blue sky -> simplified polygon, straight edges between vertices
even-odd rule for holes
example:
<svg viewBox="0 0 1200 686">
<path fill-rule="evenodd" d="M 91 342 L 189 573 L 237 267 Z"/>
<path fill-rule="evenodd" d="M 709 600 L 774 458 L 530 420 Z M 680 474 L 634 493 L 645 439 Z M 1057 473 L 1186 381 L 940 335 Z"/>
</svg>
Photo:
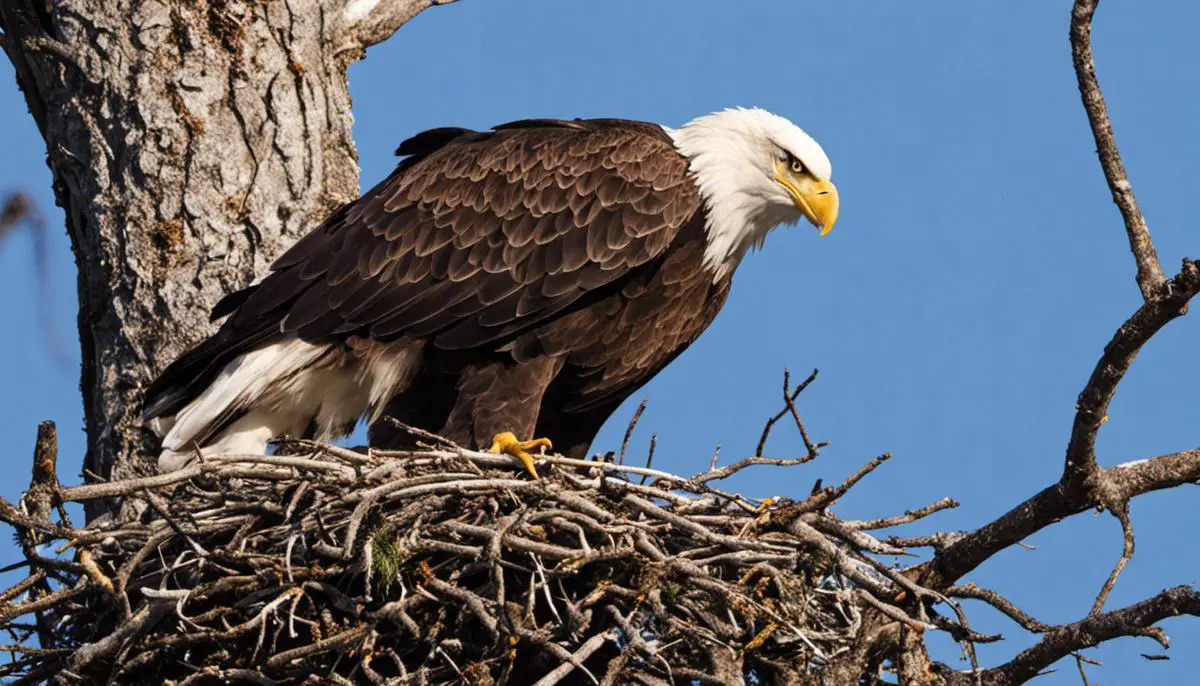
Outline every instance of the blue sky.
<svg viewBox="0 0 1200 686">
<path fill-rule="evenodd" d="M 1119 215 L 1109 198 L 1075 86 L 1067 40 L 1069 2 L 955 3 L 682 2 L 464 1 L 419 16 L 350 71 L 363 183 L 369 187 L 390 170 L 398 141 L 423 128 L 445 125 L 483 127 L 521 117 L 618 116 L 675 124 L 721 107 L 756 104 L 786 115 L 819 140 L 831 156 L 843 206 L 839 225 L 823 240 L 808 228 L 779 230 L 739 269 L 729 303 L 708 333 L 612 418 L 595 447 L 615 449 L 637 399 L 650 399 L 631 449 L 642 455 L 653 431 L 658 434 L 657 466 L 686 473 L 704 469 L 716 443 L 725 461 L 752 453 L 765 418 L 778 408 L 781 372 L 822 371 L 798 404 L 815 439 L 833 441 L 818 462 L 793 471 L 763 469 L 737 481 L 749 495 L 803 495 L 816 478 L 838 480 L 880 451 L 896 455 L 835 508 L 844 517 L 888 516 L 951 495 L 964 505 L 908 532 L 978 527 L 1058 478 L 1075 400 L 1107 340 L 1140 299 Z M 1183 256 L 1200 257 L 1193 201 L 1200 178 L 1200 97 L 1195 88 L 1200 62 L 1192 46 L 1200 5 L 1180 2 L 1104 3 L 1097 16 L 1094 39 L 1098 68 L 1125 161 L 1165 266 L 1173 274 Z M 59 422 L 64 480 L 76 481 L 84 446 L 77 369 L 74 268 L 60 213 L 53 205 L 44 148 L 5 63 L 0 68 L 0 128 L 8 132 L 0 162 L 0 189 L 26 188 L 49 216 L 56 325 L 73 359 L 56 361 L 39 326 L 31 242 L 21 234 L 0 245 L 0 319 L 5 326 L 0 368 L 0 444 L 5 454 L 0 495 L 12 501 L 26 484 L 37 421 Z M 1108 465 L 1199 445 L 1200 314 L 1173 323 L 1142 352 L 1115 400 L 1098 448 Z M 1006 595 L 1047 623 L 1083 617 L 1120 551 L 1119 525 L 1108 515 L 1085 514 L 1031 537 L 1035 550 L 1007 550 L 969 578 Z M 1133 504 L 1138 553 L 1116 587 L 1108 607 L 1126 605 L 1174 584 L 1194 582 L 1200 562 L 1198 495 L 1190 488 L 1142 497 Z M 1200 622 L 1176 619 L 1163 624 L 1175 642 L 1171 661 L 1146 663 L 1138 653 L 1160 651 L 1148 639 L 1125 639 L 1087 653 L 1105 664 L 1090 673 L 1099 683 L 1183 683 L 1200 668 Z M 979 649 L 982 661 L 995 665 L 1031 642 L 1021 630 L 983 606 L 967 606 L 976 629 L 1010 638 Z M 799 440 L 783 426 L 767 449 L 771 455 L 799 454 Z M 1079 684 L 1073 661 L 1039 684 Z M 937 639 L 940 658 L 959 664 L 949 640 Z M 18 553 L 0 537 L 0 563 L 12 561 Z"/>
</svg>

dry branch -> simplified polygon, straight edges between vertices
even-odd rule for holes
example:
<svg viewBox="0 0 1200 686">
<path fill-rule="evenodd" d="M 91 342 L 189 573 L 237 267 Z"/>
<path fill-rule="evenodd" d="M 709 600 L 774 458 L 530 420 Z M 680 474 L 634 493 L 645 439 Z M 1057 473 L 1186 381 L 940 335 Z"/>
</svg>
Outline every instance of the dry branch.
<svg viewBox="0 0 1200 686">
<path fill-rule="evenodd" d="M 1101 468 L 1095 451 L 1099 429 L 1108 421 L 1108 407 L 1136 355 L 1166 324 L 1187 312 L 1190 301 L 1200 292 L 1200 261 L 1185 259 L 1178 274 L 1167 280 L 1125 171 L 1096 75 L 1091 46 L 1091 25 L 1099 0 L 1075 0 L 1070 23 L 1070 43 L 1080 92 L 1097 147 L 1098 157 L 1114 201 L 1122 214 L 1144 301 L 1137 311 L 1114 333 L 1079 396 L 1061 479 L 982 528 L 941 541 L 934 538 L 924 541 L 936 546 L 935 558 L 910 570 L 911 576 L 927 587 L 988 602 L 1030 631 L 1047 632 L 1040 642 L 1003 666 L 967 676 L 938 664 L 941 676 L 950 684 L 1021 684 L 1063 657 L 1076 654 L 1081 675 L 1087 681 L 1078 651 L 1119 636 L 1150 636 L 1166 646 L 1165 633 L 1151 625 L 1171 614 L 1197 614 L 1197 593 L 1181 586 L 1119 611 L 1100 613 L 1115 583 L 1134 553 L 1135 543 L 1128 502 L 1140 494 L 1200 481 L 1200 449 Z M 997 593 L 972 587 L 950 587 L 953 583 L 998 552 L 1019 543 L 1029 535 L 1064 518 L 1091 508 L 1105 508 L 1120 521 L 1123 539 L 1122 554 L 1096 598 L 1086 619 L 1054 628 L 1037 622 Z"/>
<path fill-rule="evenodd" d="M 1165 278 L 1145 220 L 1136 200 L 1119 152 L 1105 102 L 1097 79 L 1091 45 L 1091 22 L 1100 0 L 1077 0 L 1073 7 L 1070 31 L 1073 61 L 1080 93 L 1097 147 L 1098 156 L 1114 201 L 1122 214 L 1131 249 L 1137 265 L 1137 280 L 1145 300 L 1151 300 L 1159 294 Z"/>
<path fill-rule="evenodd" d="M 1119 637 L 1135 635 L 1150 636 L 1165 648 L 1170 646 L 1164 634 L 1152 625 L 1166 618 L 1185 614 L 1195 616 L 1200 615 L 1200 594 L 1188 586 L 1179 586 L 1162 592 L 1154 597 L 1116 611 L 1093 615 L 1074 623 L 1050 629 L 1039 642 L 1003 666 L 982 671 L 980 683 L 986 686 L 996 686 L 1025 683 L 1055 662 L 1077 651 Z M 949 686 L 972 684 L 974 680 L 963 674 L 943 667 L 940 671 Z"/>
<path fill-rule="evenodd" d="M 960 536 L 940 549 L 934 559 L 917 570 L 916 577 L 935 588 L 946 588 L 998 552 L 1061 519 L 1093 507 L 1103 507 L 1119 515 L 1125 537 L 1125 552 L 1106 590 L 1132 553 L 1132 530 L 1124 514 L 1130 499 L 1144 493 L 1200 480 L 1200 449 L 1130 463 L 1114 468 L 1101 468 L 1097 463 L 1096 442 L 1100 428 L 1108 419 L 1108 408 L 1122 379 L 1145 344 L 1170 322 L 1186 313 L 1190 302 L 1200 291 L 1200 261 L 1184 259 L 1178 274 L 1166 280 L 1124 171 L 1095 73 L 1090 43 L 1090 24 L 1099 0 L 1076 0 L 1071 19 L 1071 43 L 1081 94 L 1097 143 L 1100 162 L 1123 217 L 1138 269 L 1145 302 L 1114 333 L 1079 396 L 1061 479 L 986 526 Z M 1096 612 L 1108 593 L 1105 589 L 1097 599 Z"/>
</svg>

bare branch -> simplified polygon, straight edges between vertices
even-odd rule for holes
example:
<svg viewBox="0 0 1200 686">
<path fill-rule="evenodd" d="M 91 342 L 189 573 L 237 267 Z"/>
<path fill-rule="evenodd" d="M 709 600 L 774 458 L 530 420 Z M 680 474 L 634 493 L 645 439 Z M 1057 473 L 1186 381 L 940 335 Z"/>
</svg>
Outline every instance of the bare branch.
<svg viewBox="0 0 1200 686">
<path fill-rule="evenodd" d="M 1056 483 L 1033 496 L 992 522 L 959 538 L 945 547 L 930 561 L 914 568 L 913 572 L 923 584 L 933 588 L 944 588 L 974 569 L 996 553 L 1018 543 L 1039 530 L 1062 519 L 1103 504 L 1098 497 L 1098 489 L 1084 487 L 1068 488 L 1063 483 Z M 1121 502 L 1142 494 L 1200 481 L 1200 448 L 1133 462 L 1100 470 L 1089 482 L 1101 485 L 1113 502 Z"/>
<path fill-rule="evenodd" d="M 973 599 L 985 602 L 1006 615 L 1026 630 L 1032 633 L 1042 633 L 1054 629 L 1054 625 L 1045 624 L 1033 618 L 997 592 L 979 587 L 972 583 L 961 586 L 949 587 L 945 592 L 947 596 Z"/>
<path fill-rule="evenodd" d="M 1107 420 L 1107 410 L 1118 386 L 1141 348 L 1168 323 L 1186 312 L 1189 301 L 1200 292 L 1200 263 L 1184 259 L 1180 273 L 1165 284 L 1163 296 L 1145 302 L 1117 331 L 1106 347 L 1085 387 L 1079 396 L 1064 468 L 1064 479 L 1076 484 L 1087 478 L 1096 468 L 1095 448 L 1098 431 Z"/>
<path fill-rule="evenodd" d="M 603 646 L 607 642 L 616 640 L 617 636 L 614 632 L 598 633 L 582 645 L 573 655 L 573 660 L 565 662 L 534 684 L 534 686 L 553 686 L 558 683 Z"/>
<path fill-rule="evenodd" d="M 724 479 L 749 467 L 759 465 L 785 466 L 797 466 L 810 462 L 813 458 L 807 456 L 799 458 L 748 457 L 727 466 L 710 470 L 692 477 L 692 481 L 699 483 L 705 483 L 710 481 Z M 714 465 L 716 455 L 714 453 Z"/>
<path fill-rule="evenodd" d="M 929 547 L 937 551 L 941 551 L 960 540 L 967 534 L 963 532 L 939 532 L 930 535 L 905 537 L 899 536 L 890 536 L 886 539 L 886 543 L 903 548 L 916 548 Z"/>
<path fill-rule="evenodd" d="M 1196 481 L 1198 477 L 1196 450 L 1104 470 L 1097 465 L 1095 449 L 1098 430 L 1107 420 L 1107 409 L 1117 388 L 1138 352 L 1168 322 L 1185 313 L 1189 302 L 1200 290 L 1200 264 L 1185 259 L 1179 274 L 1166 283 L 1161 296 L 1145 302 L 1118 330 L 1108 345 L 1079 398 L 1062 479 L 1030 498 L 993 522 L 965 536 L 938 553 L 932 561 L 918 567 L 920 578 L 931 587 L 939 588 L 951 584 L 997 552 L 1017 543 L 1038 530 L 1063 518 L 1097 505 L 1113 508 L 1138 494 Z"/>
<path fill-rule="evenodd" d="M 95 642 L 83 647 L 72 655 L 68 667 L 71 671 L 78 671 L 99 659 L 120 650 L 126 643 L 158 622 L 167 612 L 169 605 L 162 602 L 155 602 L 142 608 L 132 619 L 117 631 Z"/>
<path fill-rule="evenodd" d="M 950 498 L 945 498 L 919 509 L 908 511 L 903 515 L 894 517 L 845 522 L 847 527 L 860 530 L 873 530 L 893 527 L 913 522 L 931 515 L 940 511 L 959 507 L 960 503 Z"/>
<path fill-rule="evenodd" d="M 818 444 L 814 446 L 807 437 L 807 432 L 796 411 L 794 403 L 796 399 L 818 376 L 819 370 L 814 369 L 810 375 L 801 383 L 794 390 L 790 388 L 790 371 L 785 368 L 783 382 L 783 395 L 785 406 L 766 422 L 756 449 L 755 457 L 762 457 L 770 433 L 775 423 L 791 412 L 807 449 L 809 458 L 815 457 L 819 448 L 823 447 L 828 444 Z"/>
<path fill-rule="evenodd" d="M 1091 22 L 1100 0 L 1076 0 L 1073 8 L 1070 32 L 1073 59 L 1079 89 L 1097 147 L 1099 157 L 1113 200 L 1122 214 L 1131 249 L 1137 263 L 1137 281 L 1146 302 L 1156 297 L 1166 281 L 1146 223 L 1136 200 L 1119 152 L 1103 96 L 1097 79 L 1091 45 Z"/>
<path fill-rule="evenodd" d="M 648 471 L 652 467 L 657 443 L 657 433 L 651 435 L 645 467 Z M 647 478 L 647 475 L 643 475 L 640 480 L 639 484 L 644 484 Z"/>
<path fill-rule="evenodd" d="M 816 369 L 793 393 L 789 393 L 789 373 L 785 370 L 783 390 L 783 398 L 785 405 L 795 424 L 805 446 L 807 455 L 815 457 L 819 449 L 827 445 L 827 443 L 814 444 L 809 437 L 806 427 L 800 417 L 795 404 L 796 397 L 816 378 Z M 761 454 L 761 446 L 759 454 Z"/>
<path fill-rule="evenodd" d="M 1112 510 L 1113 515 L 1118 519 L 1122 527 L 1123 539 L 1123 548 L 1121 556 L 1098 594 L 1089 615 L 1095 615 L 1101 612 L 1106 601 L 1119 576 L 1133 556 L 1135 549 L 1135 539 L 1131 520 L 1129 514 L 1127 502 L 1121 502 L 1113 505 Z"/>
<path fill-rule="evenodd" d="M 834 487 L 826 487 L 815 492 L 798 505 L 799 510 L 803 512 L 815 511 L 830 506 L 848 492 L 852 487 L 885 462 L 891 459 L 891 453 L 884 453 L 873 458 L 861 468 L 847 478 L 841 485 Z"/>
<path fill-rule="evenodd" d="M 422 11 L 433 6 L 448 4 L 455 0 L 334 0 L 333 7 L 341 23 L 338 51 L 351 50 L 362 50 L 386 40 L 402 26 Z"/>
<path fill-rule="evenodd" d="M 628 443 L 647 405 L 647 400 L 643 399 L 639 404 L 628 424 L 622 441 L 619 456 L 617 462 L 620 466 L 624 464 Z"/>
<path fill-rule="evenodd" d="M 1158 641 L 1165 647 L 1169 647 L 1165 637 L 1153 630 L 1153 625 L 1163 619 L 1181 614 L 1200 615 L 1200 593 L 1187 586 L 1179 586 L 1162 592 L 1147 600 L 1107 613 L 1091 615 L 1081 621 L 1059 627 L 1049 632 L 1035 645 L 1017 655 L 1012 661 L 1000 667 L 984 670 L 983 682 L 986 686 L 1024 683 L 1055 662 L 1075 652 L 1116 638 L 1128 636 L 1148 636 Z"/>
<path fill-rule="evenodd" d="M 1084 666 L 1084 662 L 1095 663 L 1095 661 L 1090 660 L 1078 653 L 1074 653 L 1073 656 L 1076 660 L 1078 670 L 1084 686 L 1092 686 L 1087 676 Z"/>
</svg>

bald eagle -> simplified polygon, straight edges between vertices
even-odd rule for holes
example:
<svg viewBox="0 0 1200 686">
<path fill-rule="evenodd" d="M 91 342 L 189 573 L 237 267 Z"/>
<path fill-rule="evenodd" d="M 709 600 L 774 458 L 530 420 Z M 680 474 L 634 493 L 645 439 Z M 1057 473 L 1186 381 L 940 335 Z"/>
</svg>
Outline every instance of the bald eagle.
<svg viewBox="0 0 1200 686">
<path fill-rule="evenodd" d="M 380 418 L 389 416 L 471 447 L 513 455 L 535 474 L 528 450 L 551 443 L 568 456 L 583 457 L 603 423 L 626 398 L 674 359 L 708 327 L 725 302 L 734 271 L 745 254 L 777 226 L 807 218 L 825 236 L 837 219 L 839 203 L 828 157 L 813 138 L 781 116 L 759 109 L 737 108 L 702 116 L 674 130 L 647 122 L 613 119 L 516 121 L 481 132 L 458 128 L 433 128 L 402 142 L 396 153 L 403 158 L 389 176 L 359 199 L 340 208 L 275 261 L 265 279 L 218 302 L 212 314 L 220 329 L 166 368 L 145 394 L 144 417 L 161 439 L 160 471 L 179 469 L 200 453 L 260 453 L 281 434 L 327 440 L 349 433 L 366 416 L 373 445 L 403 442 L 404 437 Z"/>
</svg>

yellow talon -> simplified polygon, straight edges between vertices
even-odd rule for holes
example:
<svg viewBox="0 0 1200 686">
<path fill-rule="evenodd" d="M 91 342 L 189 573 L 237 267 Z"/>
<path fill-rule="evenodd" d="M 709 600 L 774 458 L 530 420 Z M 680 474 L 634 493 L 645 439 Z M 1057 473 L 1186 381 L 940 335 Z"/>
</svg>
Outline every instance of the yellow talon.
<svg viewBox="0 0 1200 686">
<path fill-rule="evenodd" d="M 519 460 L 535 480 L 539 479 L 533 457 L 527 451 L 541 448 L 552 449 L 552 444 L 550 440 L 545 438 L 537 438 L 527 441 L 519 441 L 512 432 L 503 432 L 496 435 L 489 451 L 494 454 L 507 454 Z"/>
<path fill-rule="evenodd" d="M 760 522 L 765 521 L 765 516 L 769 514 L 771 508 L 779 503 L 779 498 L 775 497 L 767 497 L 761 499 L 758 506 L 754 509 L 754 513 Z"/>
</svg>

